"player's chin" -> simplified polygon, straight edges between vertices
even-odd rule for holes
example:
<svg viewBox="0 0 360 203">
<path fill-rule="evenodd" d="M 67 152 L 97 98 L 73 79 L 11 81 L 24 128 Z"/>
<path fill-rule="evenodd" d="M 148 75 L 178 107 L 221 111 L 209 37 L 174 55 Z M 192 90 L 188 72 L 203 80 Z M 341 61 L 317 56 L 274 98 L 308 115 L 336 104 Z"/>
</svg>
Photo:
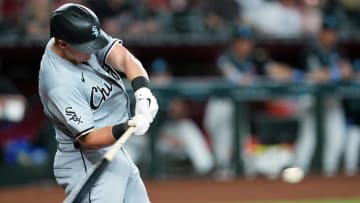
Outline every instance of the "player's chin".
<svg viewBox="0 0 360 203">
<path fill-rule="evenodd" d="M 86 54 L 83 58 L 83 61 L 81 62 L 88 62 L 90 60 L 91 56 L 89 53 L 87 56 Z"/>
<path fill-rule="evenodd" d="M 90 59 L 90 55 L 88 56 L 84 56 L 80 58 L 78 58 L 77 63 L 78 64 L 80 64 L 88 62 Z"/>
</svg>

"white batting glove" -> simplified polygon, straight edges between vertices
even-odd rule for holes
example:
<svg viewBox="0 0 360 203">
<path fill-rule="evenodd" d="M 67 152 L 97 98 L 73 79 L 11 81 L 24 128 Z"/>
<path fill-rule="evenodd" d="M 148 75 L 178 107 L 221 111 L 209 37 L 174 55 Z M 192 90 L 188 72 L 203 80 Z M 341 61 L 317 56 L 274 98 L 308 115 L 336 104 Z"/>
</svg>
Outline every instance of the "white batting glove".
<svg viewBox="0 0 360 203">
<path fill-rule="evenodd" d="M 149 129 L 150 125 L 149 121 L 142 115 L 140 114 L 138 114 L 128 120 L 128 126 L 132 127 L 136 127 L 135 128 L 134 134 L 137 135 L 144 135 L 147 131 Z"/>
<path fill-rule="evenodd" d="M 155 117 L 158 111 L 158 104 L 156 99 L 152 93 L 151 93 L 150 89 L 146 87 L 143 87 L 134 92 L 136 101 L 135 108 L 135 115 L 141 114 L 144 115 L 147 120 L 151 123 Z"/>
</svg>

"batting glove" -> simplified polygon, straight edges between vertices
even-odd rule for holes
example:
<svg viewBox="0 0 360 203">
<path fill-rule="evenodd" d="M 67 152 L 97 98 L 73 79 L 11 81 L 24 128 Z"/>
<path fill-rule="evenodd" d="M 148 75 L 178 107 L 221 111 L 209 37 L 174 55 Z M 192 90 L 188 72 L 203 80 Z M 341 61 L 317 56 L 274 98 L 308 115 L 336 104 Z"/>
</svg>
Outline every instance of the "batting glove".
<svg viewBox="0 0 360 203">
<path fill-rule="evenodd" d="M 150 89 L 146 87 L 143 87 L 134 92 L 136 101 L 135 108 L 135 115 L 139 115 L 140 114 L 142 115 L 151 123 L 155 117 L 158 111 L 158 104 L 156 99 L 152 93 L 151 93 Z"/>
<path fill-rule="evenodd" d="M 136 127 L 135 128 L 134 134 L 137 135 L 144 135 L 147 131 L 149 128 L 150 124 L 148 120 L 143 115 L 140 114 L 136 115 L 128 120 L 128 126 L 132 127 Z"/>
</svg>

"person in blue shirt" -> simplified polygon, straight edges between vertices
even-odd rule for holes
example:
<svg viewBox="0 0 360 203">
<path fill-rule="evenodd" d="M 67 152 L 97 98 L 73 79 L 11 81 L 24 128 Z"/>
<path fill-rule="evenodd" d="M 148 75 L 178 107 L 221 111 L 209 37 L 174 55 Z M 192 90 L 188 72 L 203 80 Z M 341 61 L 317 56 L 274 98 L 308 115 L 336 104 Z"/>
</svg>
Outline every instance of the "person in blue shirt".
<svg viewBox="0 0 360 203">
<path fill-rule="evenodd" d="M 337 83 L 350 78 L 352 74 L 352 67 L 338 45 L 337 27 L 338 25 L 336 18 L 333 16 L 325 16 L 323 20 L 322 28 L 315 39 L 306 50 L 304 59 L 305 63 L 306 73 L 309 82 L 316 84 Z M 324 101 L 325 108 L 323 117 L 324 119 L 324 140 L 323 163 L 323 167 L 322 171 L 324 176 L 330 177 L 336 175 L 344 145 L 345 137 L 345 117 L 340 98 L 328 94 Z M 304 128 L 304 134 L 298 148 L 298 164 L 306 170 L 308 170 L 312 157 L 315 146 L 315 138 L 314 103 L 313 98 L 309 98 L 309 107 L 304 113 Z"/>
<path fill-rule="evenodd" d="M 257 82 L 261 82 L 265 80 L 288 81 L 293 80 L 294 70 L 288 65 L 275 61 L 268 57 L 265 50 L 256 46 L 256 38 L 254 30 L 246 26 L 241 26 L 235 30 L 232 40 L 227 49 L 217 58 L 216 65 L 220 75 L 233 84 L 240 86 L 250 86 Z M 205 110 L 204 125 L 211 137 L 216 163 L 215 178 L 222 180 L 230 179 L 235 175 L 232 167 L 234 124 L 234 106 L 232 100 L 228 98 L 218 98 L 214 97 L 209 100 Z M 245 115 L 247 122 L 240 126 L 247 126 L 240 129 L 241 132 L 247 136 L 251 135 L 251 126 L 252 116 Z M 255 170 L 251 168 L 251 164 L 244 160 L 244 167 L 245 175 L 252 176 Z M 251 112 L 257 111 L 261 111 L 262 104 L 257 102 L 250 102 Z"/>
</svg>

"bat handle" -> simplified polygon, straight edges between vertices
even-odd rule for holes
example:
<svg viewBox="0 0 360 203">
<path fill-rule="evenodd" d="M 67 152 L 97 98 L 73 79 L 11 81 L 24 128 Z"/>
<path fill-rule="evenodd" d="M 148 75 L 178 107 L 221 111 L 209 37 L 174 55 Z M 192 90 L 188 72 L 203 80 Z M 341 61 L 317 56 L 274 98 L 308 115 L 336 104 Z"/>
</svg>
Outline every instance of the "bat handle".
<svg viewBox="0 0 360 203">
<path fill-rule="evenodd" d="M 133 126 L 129 127 L 119 139 L 119 140 L 116 141 L 111 149 L 105 153 L 104 158 L 108 160 L 109 161 L 113 160 L 117 152 L 123 145 L 127 140 L 134 132 L 135 131 L 135 127 L 131 127 Z"/>
</svg>

